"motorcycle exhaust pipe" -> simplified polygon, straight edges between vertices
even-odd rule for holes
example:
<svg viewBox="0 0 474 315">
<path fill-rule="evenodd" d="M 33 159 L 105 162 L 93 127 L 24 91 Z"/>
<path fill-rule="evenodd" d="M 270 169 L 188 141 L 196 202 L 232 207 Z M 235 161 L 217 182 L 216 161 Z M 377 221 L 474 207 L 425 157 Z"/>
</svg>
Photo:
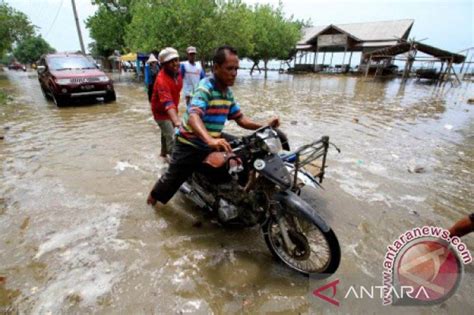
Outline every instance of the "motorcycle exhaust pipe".
<svg viewBox="0 0 474 315">
<path fill-rule="evenodd" d="M 192 191 L 192 189 L 190 185 L 186 182 L 182 184 L 179 189 L 180 192 L 186 195 L 190 194 Z"/>
<path fill-rule="evenodd" d="M 184 194 L 184 195 L 198 206 L 202 208 L 204 208 L 208 207 L 207 203 L 195 192 L 189 184 L 185 182 L 180 186 L 179 191 Z"/>
</svg>

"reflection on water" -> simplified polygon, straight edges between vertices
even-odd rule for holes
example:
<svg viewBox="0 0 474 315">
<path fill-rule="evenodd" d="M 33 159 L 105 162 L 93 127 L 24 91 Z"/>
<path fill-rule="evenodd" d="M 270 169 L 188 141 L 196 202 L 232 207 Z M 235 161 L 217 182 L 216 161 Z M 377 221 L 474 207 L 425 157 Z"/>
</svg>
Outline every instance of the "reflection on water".
<svg viewBox="0 0 474 315">
<path fill-rule="evenodd" d="M 242 313 L 311 313 L 316 312 L 311 299 L 312 284 L 273 260 L 258 230 L 224 230 L 205 220 L 200 213 L 178 195 L 159 213 L 145 205 L 146 195 L 156 179 L 166 169 L 159 158 L 159 131 L 152 119 L 143 87 L 125 76 L 116 82 L 117 102 L 108 104 L 99 103 L 59 109 L 43 98 L 34 73 L 7 73 L 0 76 L 0 88 L 7 89 L 15 95 L 15 100 L 0 108 L 0 126 L 5 137 L 0 143 L 1 182 L 0 193 L 0 231 L 2 242 L 0 261 L 0 275 L 6 278 L 0 285 L 0 307 L 15 309 L 23 313 Z M 326 134 L 342 149 L 341 155 L 331 151 L 324 192 L 304 191 L 305 196 L 331 224 L 342 244 L 342 263 L 337 275 L 342 280 L 349 275 L 356 275 L 379 285 L 381 281 L 382 259 L 387 246 L 403 232 L 416 226 L 433 225 L 447 226 L 473 209 L 474 136 L 473 107 L 465 102 L 474 92 L 469 84 L 456 88 L 409 83 L 401 86 L 400 81 L 368 81 L 354 77 L 313 75 L 280 75 L 272 73 L 268 80 L 242 72 L 233 90 L 246 115 L 263 120 L 273 115 L 279 115 L 294 147 Z M 450 313 L 472 306 L 473 283 L 466 281 L 459 292 L 443 305 L 429 308 L 429 312 L 444 309 Z M 363 301 L 353 301 L 351 305 L 343 304 L 338 311 L 361 312 L 365 310 Z M 244 133 L 230 122 L 227 129 L 238 134 Z M 468 247 L 474 248 L 473 239 L 465 238 Z M 414 168 L 423 169 L 423 173 L 409 173 Z M 472 273 L 472 265 L 465 270 Z"/>
</svg>

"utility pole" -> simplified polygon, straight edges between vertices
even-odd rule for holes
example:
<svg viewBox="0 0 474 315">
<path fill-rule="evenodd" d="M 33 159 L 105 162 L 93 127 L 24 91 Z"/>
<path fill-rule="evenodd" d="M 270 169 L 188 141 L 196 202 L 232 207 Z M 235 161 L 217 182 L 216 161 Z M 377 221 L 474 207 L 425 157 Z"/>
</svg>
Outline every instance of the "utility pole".
<svg viewBox="0 0 474 315">
<path fill-rule="evenodd" d="M 80 25 L 79 21 L 75 4 L 75 0 L 71 0 L 74 15 L 77 29 L 78 34 L 81 48 L 82 53 L 85 54 L 85 50 L 83 41 L 81 32 Z"/>
</svg>

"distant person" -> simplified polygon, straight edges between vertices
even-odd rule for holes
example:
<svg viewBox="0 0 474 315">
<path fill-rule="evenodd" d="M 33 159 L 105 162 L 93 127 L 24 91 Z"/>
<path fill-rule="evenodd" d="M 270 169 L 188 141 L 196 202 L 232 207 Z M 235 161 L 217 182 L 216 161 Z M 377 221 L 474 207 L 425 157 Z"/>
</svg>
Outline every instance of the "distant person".
<svg viewBox="0 0 474 315">
<path fill-rule="evenodd" d="M 147 90 L 149 102 L 151 103 L 151 100 L 153 92 L 154 83 L 158 74 L 160 69 L 158 63 L 158 58 L 157 60 L 155 56 L 152 52 L 146 62 L 147 66 L 146 67 L 146 72 L 145 79 L 147 86 Z"/>
<path fill-rule="evenodd" d="M 474 231 L 474 213 L 471 213 L 470 215 L 463 218 L 455 223 L 449 230 L 451 237 L 458 236 L 456 237 L 461 237 L 465 235 Z"/>
<path fill-rule="evenodd" d="M 158 58 L 161 65 L 161 69 L 158 74 L 154 84 L 151 100 L 151 108 L 154 118 L 161 130 L 161 156 L 169 163 L 169 155 L 171 154 L 174 143 L 174 128 L 180 126 L 180 121 L 178 115 L 178 108 L 181 90 L 183 86 L 182 76 L 179 71 L 180 68 L 178 52 L 173 48 L 167 47 L 160 52 Z"/>
<path fill-rule="evenodd" d="M 181 74 L 183 78 L 184 89 L 184 93 L 186 101 L 186 105 L 188 106 L 196 88 L 198 87 L 199 81 L 205 77 L 205 73 L 200 63 L 195 61 L 197 51 L 195 47 L 191 46 L 187 48 L 187 54 L 188 60 L 181 64 Z"/>
</svg>

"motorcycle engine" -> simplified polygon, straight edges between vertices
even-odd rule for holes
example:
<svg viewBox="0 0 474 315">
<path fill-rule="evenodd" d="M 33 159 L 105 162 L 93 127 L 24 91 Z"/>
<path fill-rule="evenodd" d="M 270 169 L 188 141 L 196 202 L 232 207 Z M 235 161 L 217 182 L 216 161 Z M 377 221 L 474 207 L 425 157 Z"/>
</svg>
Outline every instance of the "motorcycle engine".
<svg viewBox="0 0 474 315">
<path fill-rule="evenodd" d="M 237 218 L 239 214 L 237 207 L 230 203 L 226 200 L 222 198 L 219 200 L 218 215 L 219 219 L 223 222 L 226 222 L 233 219 Z"/>
</svg>

